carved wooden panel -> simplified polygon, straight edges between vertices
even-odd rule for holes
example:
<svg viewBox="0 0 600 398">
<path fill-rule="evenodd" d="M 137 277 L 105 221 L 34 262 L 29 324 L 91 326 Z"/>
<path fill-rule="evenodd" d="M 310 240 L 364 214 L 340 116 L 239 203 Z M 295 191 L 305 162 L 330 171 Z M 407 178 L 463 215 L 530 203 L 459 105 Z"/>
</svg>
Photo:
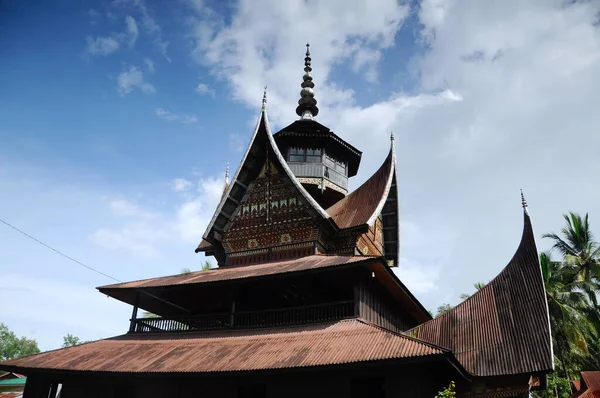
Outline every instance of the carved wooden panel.
<svg viewBox="0 0 600 398">
<path fill-rule="evenodd" d="M 257 179 L 251 183 L 234 216 L 230 221 L 229 226 L 223 234 L 222 242 L 227 254 L 230 254 L 230 265 L 237 264 L 256 263 L 277 257 L 288 258 L 293 253 L 305 255 L 313 254 L 306 247 L 314 248 L 314 243 L 318 236 L 315 218 L 308 209 L 296 187 L 270 162 L 269 167 L 265 164 Z M 285 250 L 287 254 L 272 255 L 279 250 Z M 240 259 L 245 256 L 250 258 Z M 301 246 L 302 250 L 297 249 Z"/>
</svg>

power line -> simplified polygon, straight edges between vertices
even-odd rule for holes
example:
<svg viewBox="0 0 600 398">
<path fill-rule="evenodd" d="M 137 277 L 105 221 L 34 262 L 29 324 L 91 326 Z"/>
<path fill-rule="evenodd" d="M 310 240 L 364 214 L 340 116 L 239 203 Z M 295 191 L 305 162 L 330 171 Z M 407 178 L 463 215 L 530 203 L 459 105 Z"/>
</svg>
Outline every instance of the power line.
<svg viewBox="0 0 600 398">
<path fill-rule="evenodd" d="M 83 263 L 67 255 L 45 243 L 9 223 L 0 218 L 0 222 L 11 228 L 16 231 L 34 241 L 62 256 L 73 262 L 101 275 L 113 280 L 117 282 L 123 282 L 105 273 Z"/>
</svg>

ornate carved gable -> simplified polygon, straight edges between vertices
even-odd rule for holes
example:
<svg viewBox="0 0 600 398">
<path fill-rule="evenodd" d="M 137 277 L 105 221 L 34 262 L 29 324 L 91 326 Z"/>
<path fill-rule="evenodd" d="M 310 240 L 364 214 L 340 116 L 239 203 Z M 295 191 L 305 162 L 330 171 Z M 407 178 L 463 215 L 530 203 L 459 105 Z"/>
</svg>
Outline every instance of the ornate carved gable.
<svg viewBox="0 0 600 398">
<path fill-rule="evenodd" d="M 196 251 L 204 251 L 208 254 L 215 256 L 220 266 L 231 265 L 233 264 L 228 257 L 232 250 L 239 247 L 238 242 L 234 245 L 230 240 L 228 249 L 225 245 L 224 237 L 231 226 L 231 222 L 238 213 L 238 208 L 242 213 L 244 209 L 239 206 L 248 200 L 250 187 L 257 181 L 264 177 L 265 172 L 264 168 L 265 164 L 270 164 L 285 181 L 290 190 L 295 190 L 293 197 L 302 199 L 302 203 L 322 227 L 328 229 L 334 229 L 328 213 L 317 203 L 297 180 L 287 164 L 274 141 L 269 125 L 265 106 L 263 106 L 257 125 L 245 154 L 231 182 L 226 189 L 220 202 L 210 222 Z M 240 263 L 236 259 L 235 264 L 246 264 L 283 258 L 292 258 L 287 256 L 301 256 L 297 253 L 279 253 L 282 257 L 273 257 L 270 250 L 265 254 L 254 253 L 256 256 L 250 259 L 247 258 Z"/>
<path fill-rule="evenodd" d="M 238 265 L 249 264 L 272 260 L 301 257 L 315 253 L 318 236 L 318 216 L 310 208 L 302 196 L 286 174 L 279 171 L 277 166 L 272 161 L 266 161 L 258 176 L 250 185 L 235 214 L 227 225 L 223 234 L 222 243 L 229 260 L 228 265 Z"/>
</svg>

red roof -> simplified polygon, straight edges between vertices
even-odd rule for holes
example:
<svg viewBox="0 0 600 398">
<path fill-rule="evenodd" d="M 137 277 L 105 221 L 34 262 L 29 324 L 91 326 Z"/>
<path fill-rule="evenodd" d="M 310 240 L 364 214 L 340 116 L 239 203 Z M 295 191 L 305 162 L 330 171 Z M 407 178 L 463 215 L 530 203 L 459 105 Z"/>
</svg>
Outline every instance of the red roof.
<svg viewBox="0 0 600 398">
<path fill-rule="evenodd" d="M 251 267 L 245 266 L 232 267 L 211 269 L 170 276 L 153 278 L 142 280 L 102 286 L 98 288 L 101 291 L 116 289 L 142 288 L 191 284 L 195 284 L 260 277 L 285 273 L 297 272 L 344 265 L 363 262 L 374 261 L 378 257 L 368 256 L 315 255 L 290 260 L 281 261 L 252 265 Z"/>
<path fill-rule="evenodd" d="M 433 359 L 447 355 L 448 351 L 416 339 L 395 333 L 357 319 L 349 319 L 335 322 L 302 326 L 234 332 L 171 333 L 157 334 L 130 334 L 12 360 L 1 363 L 0 367 L 27 372 L 35 369 L 129 373 L 193 373 L 244 371 L 308 367 L 347 364 L 360 362 L 422 357 L 429 357 Z"/>
<path fill-rule="evenodd" d="M 572 382 L 576 388 L 577 392 L 569 397 L 574 398 L 600 398 L 600 371 L 581 371 L 581 380 L 575 380 Z"/>
<path fill-rule="evenodd" d="M 326 210 L 338 227 L 342 229 L 354 227 L 370 223 L 381 211 L 388 195 L 390 191 L 395 170 L 395 157 L 394 148 L 392 144 L 389 154 L 380 168 L 365 182 L 358 188 L 350 194 Z"/>
<path fill-rule="evenodd" d="M 536 245 L 529 215 L 525 212 L 523 235 L 519 246 L 514 256 L 497 277 L 468 299 L 448 312 L 413 329 L 416 336 L 421 339 L 451 349 L 457 359 L 469 373 L 479 376 L 489 376 L 552 371 L 553 363 L 549 320 L 546 297 Z"/>
</svg>

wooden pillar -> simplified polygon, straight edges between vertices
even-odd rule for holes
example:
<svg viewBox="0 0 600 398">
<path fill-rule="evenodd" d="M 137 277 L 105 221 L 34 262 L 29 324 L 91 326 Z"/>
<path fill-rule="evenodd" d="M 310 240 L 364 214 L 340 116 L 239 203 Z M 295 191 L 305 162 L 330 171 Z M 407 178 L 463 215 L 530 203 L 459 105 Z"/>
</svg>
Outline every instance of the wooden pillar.
<svg viewBox="0 0 600 398">
<path fill-rule="evenodd" d="M 135 300 L 132 312 L 132 316 L 130 321 L 130 325 L 129 332 L 133 333 L 135 330 L 138 308 L 140 296 L 140 292 L 136 292 Z"/>
<path fill-rule="evenodd" d="M 235 297 L 232 301 L 231 311 L 230 320 L 230 327 L 232 327 L 233 328 L 235 324 L 234 319 L 235 321 L 235 310 L 236 304 Z"/>
<path fill-rule="evenodd" d="M 50 398 L 56 398 L 56 397 L 58 386 L 59 383 L 55 383 L 57 382 L 53 383 L 52 384 L 50 388 L 50 392 L 48 396 Z"/>
</svg>

